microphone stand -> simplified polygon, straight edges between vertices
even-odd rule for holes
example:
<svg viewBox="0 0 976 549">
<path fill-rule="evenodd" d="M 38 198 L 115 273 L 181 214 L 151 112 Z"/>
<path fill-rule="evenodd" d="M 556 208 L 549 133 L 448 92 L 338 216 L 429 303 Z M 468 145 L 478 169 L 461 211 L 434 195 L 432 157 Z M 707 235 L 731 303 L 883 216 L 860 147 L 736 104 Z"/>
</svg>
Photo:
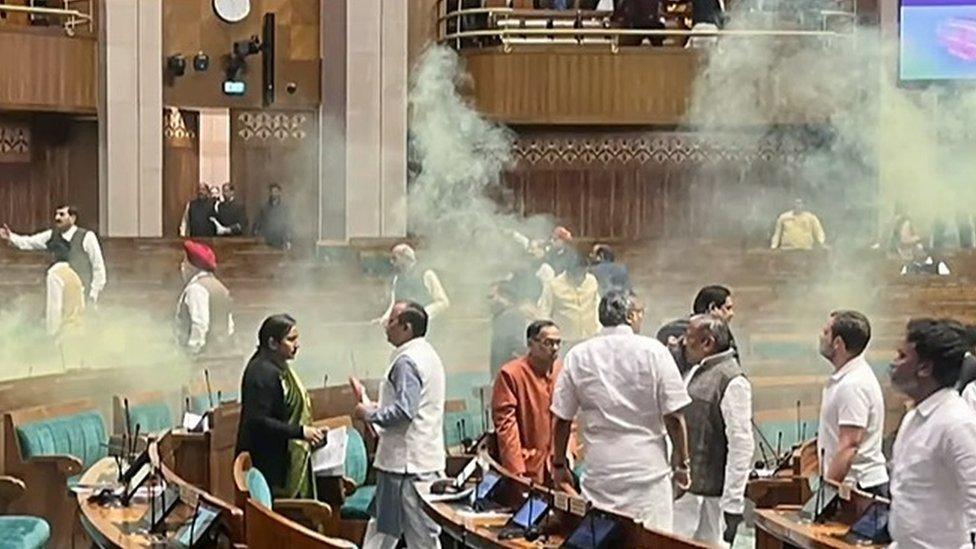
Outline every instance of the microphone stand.
<svg viewBox="0 0 976 549">
<path fill-rule="evenodd" d="M 816 496 L 814 514 L 812 522 L 817 523 L 822 523 L 825 518 L 820 506 L 823 504 L 823 494 L 826 481 L 824 467 L 825 452 L 822 448 L 819 466 L 820 468 L 820 481 Z"/>
</svg>

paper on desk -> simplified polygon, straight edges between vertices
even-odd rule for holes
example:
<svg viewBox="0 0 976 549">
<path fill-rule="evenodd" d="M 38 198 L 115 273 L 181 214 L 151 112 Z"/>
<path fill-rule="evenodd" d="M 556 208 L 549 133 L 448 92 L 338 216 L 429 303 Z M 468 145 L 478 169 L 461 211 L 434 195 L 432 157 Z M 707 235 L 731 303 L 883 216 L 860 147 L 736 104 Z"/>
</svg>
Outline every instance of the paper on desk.
<svg viewBox="0 0 976 549">
<path fill-rule="evenodd" d="M 346 430 L 346 426 L 335 428 L 327 431 L 326 444 L 313 452 L 311 458 L 313 471 L 316 475 L 323 476 L 342 476 L 344 473 L 344 465 L 348 435 Z"/>
<path fill-rule="evenodd" d="M 457 493 L 435 494 L 431 493 L 426 496 L 426 499 L 431 502 L 439 502 L 460 501 L 468 499 L 473 492 L 474 488 L 472 485 L 472 487 Z"/>
<path fill-rule="evenodd" d="M 195 429 L 202 423 L 202 431 L 209 431 L 209 418 L 202 415 L 196 414 L 189 412 L 184 412 L 182 427 L 190 432 Z"/>
</svg>

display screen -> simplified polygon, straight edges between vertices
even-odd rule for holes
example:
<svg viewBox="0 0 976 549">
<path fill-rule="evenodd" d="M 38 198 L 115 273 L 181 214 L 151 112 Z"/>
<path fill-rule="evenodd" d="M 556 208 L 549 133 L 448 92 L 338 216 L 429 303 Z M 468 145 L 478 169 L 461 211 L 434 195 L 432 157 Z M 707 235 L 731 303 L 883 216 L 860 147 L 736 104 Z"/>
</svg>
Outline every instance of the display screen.
<svg viewBox="0 0 976 549">
<path fill-rule="evenodd" d="M 920 81 L 961 80 L 976 80 L 976 0 L 901 0 L 900 13 L 900 52 L 899 73 L 902 82 Z"/>
<path fill-rule="evenodd" d="M 498 482 L 500 481 L 501 477 L 491 471 L 487 471 L 483 478 L 477 486 L 474 495 L 474 500 L 479 500 L 488 497 L 491 491 Z"/>
<path fill-rule="evenodd" d="M 604 547 L 608 547 L 608 544 L 614 533 L 616 528 L 616 522 L 603 514 L 595 512 L 590 512 L 584 518 L 571 535 L 563 547 L 574 549 L 596 549 Z"/>
<path fill-rule="evenodd" d="M 526 501 L 511 518 L 509 524 L 523 528 L 527 528 L 532 525 L 537 523 L 542 515 L 547 512 L 549 507 L 547 502 L 535 496 L 530 496 Z"/>
</svg>

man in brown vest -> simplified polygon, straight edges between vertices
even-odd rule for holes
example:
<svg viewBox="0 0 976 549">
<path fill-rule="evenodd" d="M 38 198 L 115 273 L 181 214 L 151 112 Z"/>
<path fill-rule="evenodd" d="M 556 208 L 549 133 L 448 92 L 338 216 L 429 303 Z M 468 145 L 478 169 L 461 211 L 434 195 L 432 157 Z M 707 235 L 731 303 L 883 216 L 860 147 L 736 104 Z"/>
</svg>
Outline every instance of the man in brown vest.
<svg viewBox="0 0 976 549">
<path fill-rule="evenodd" d="M 70 245 L 68 264 L 80 278 L 91 302 L 95 302 L 106 283 L 106 271 L 101 249 L 95 233 L 77 226 L 78 213 L 74 206 L 64 205 L 56 209 L 53 228 L 31 235 L 20 235 L 12 232 L 6 224 L 0 226 L 0 239 L 5 240 L 15 247 L 22 250 L 45 250 L 53 235 L 58 234 Z"/>
<path fill-rule="evenodd" d="M 215 254 L 211 248 L 203 244 L 191 241 L 184 241 L 185 257 L 180 267 L 183 278 L 186 283 L 178 304 L 176 315 L 176 333 L 179 344 L 193 354 L 197 354 L 205 350 L 211 351 L 227 347 L 234 332 L 234 324 L 231 312 L 232 303 L 228 290 L 214 275 L 217 264 Z"/>
</svg>

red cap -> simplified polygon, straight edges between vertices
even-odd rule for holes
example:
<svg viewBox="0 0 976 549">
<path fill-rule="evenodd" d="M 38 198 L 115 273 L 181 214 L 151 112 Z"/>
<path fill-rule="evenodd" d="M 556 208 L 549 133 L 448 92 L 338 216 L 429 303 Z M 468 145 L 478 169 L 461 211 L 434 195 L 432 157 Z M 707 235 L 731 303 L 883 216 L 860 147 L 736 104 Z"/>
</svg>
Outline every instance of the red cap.
<svg viewBox="0 0 976 549">
<path fill-rule="evenodd" d="M 214 251 L 208 246 L 204 244 L 188 240 L 184 241 L 184 249 L 187 261 L 192 265 L 202 270 L 209 271 L 215 271 L 217 266 L 216 257 Z"/>
</svg>

